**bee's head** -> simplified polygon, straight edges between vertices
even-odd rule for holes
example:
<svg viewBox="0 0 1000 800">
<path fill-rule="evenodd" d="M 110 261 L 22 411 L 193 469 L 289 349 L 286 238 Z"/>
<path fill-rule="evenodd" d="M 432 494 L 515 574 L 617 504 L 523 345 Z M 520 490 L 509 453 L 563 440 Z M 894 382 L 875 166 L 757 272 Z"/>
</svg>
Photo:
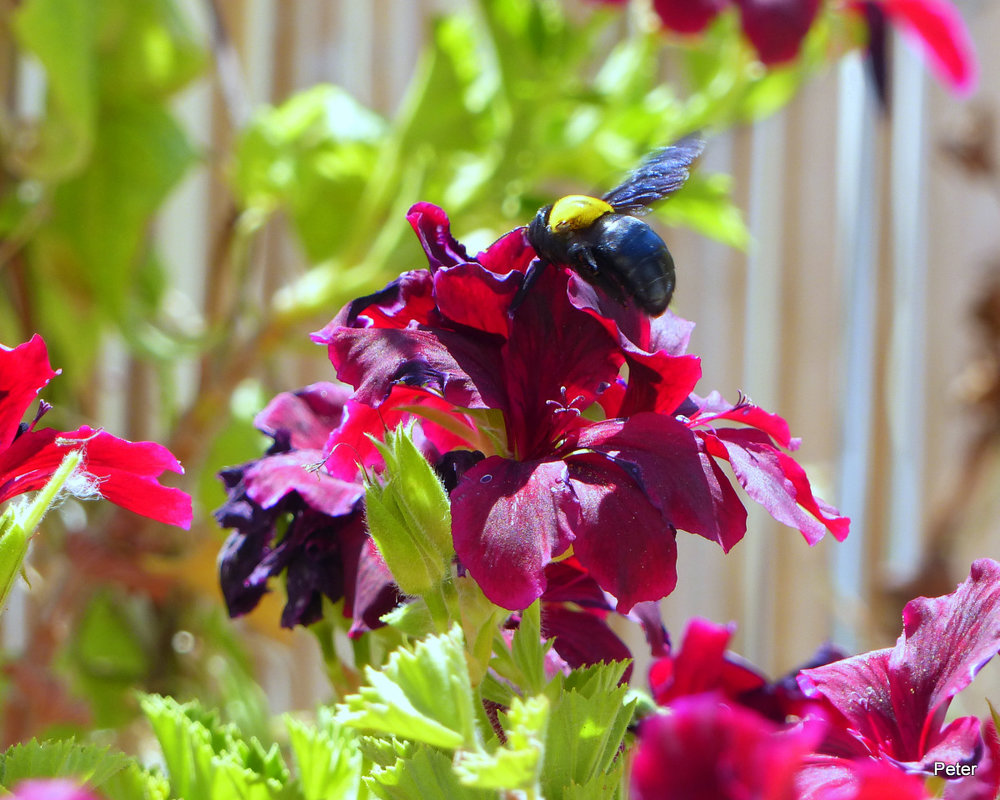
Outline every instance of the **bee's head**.
<svg viewBox="0 0 1000 800">
<path fill-rule="evenodd" d="M 549 230 L 555 233 L 561 233 L 589 228 L 599 218 L 606 214 L 614 212 L 614 208 L 602 199 L 581 195 L 569 195 L 558 200 L 552 205 L 546 222 Z"/>
</svg>

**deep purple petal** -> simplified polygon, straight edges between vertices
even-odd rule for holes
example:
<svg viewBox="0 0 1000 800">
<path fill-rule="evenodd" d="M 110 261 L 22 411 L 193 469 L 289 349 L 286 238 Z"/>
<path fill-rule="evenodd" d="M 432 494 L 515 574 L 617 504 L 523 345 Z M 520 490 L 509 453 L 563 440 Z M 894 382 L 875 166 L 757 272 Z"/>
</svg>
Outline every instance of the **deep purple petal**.
<svg viewBox="0 0 1000 800">
<path fill-rule="evenodd" d="M 543 604 L 541 615 L 542 635 L 546 638 L 555 638 L 553 646 L 557 653 L 573 668 L 604 662 L 632 660 L 632 654 L 624 642 L 616 635 L 602 618 L 588 611 L 575 611 L 560 605 Z M 630 679 L 632 668 L 631 663 L 627 668 L 622 680 L 626 682 Z"/>
<path fill-rule="evenodd" d="M 570 557 L 549 564 L 545 570 L 546 588 L 542 599 L 549 602 L 570 602 L 588 608 L 603 610 L 614 610 L 611 602 L 592 575 L 585 570 L 576 557 Z"/>
<path fill-rule="evenodd" d="M 516 610 L 525 608 L 543 593 L 545 587 L 544 570 L 554 555 L 562 553 L 572 541 L 571 524 L 577 513 L 575 497 L 569 484 L 566 465 L 559 461 L 537 462 L 517 462 L 492 456 L 468 470 L 452 494 L 452 517 L 455 548 L 459 559 L 492 602 L 505 608 Z"/>
<path fill-rule="evenodd" d="M 413 205 L 407 213 L 407 218 L 418 237 L 427 257 L 431 272 L 440 267 L 453 266 L 470 260 L 465 247 L 455 240 L 450 231 L 450 222 L 447 215 L 441 208 L 426 202 L 420 202 Z"/>
<path fill-rule="evenodd" d="M 465 335 L 443 330 L 403 329 L 354 329 L 341 327 L 329 333 L 329 353 L 339 379 L 356 387 L 355 400 L 376 407 L 383 403 L 395 385 L 419 386 L 434 392 L 456 406 L 467 408 L 502 407 L 504 394 L 497 380 L 498 341 L 486 334 Z"/>
<path fill-rule="evenodd" d="M 618 611 L 625 614 L 638 602 L 659 600 L 671 593 L 676 585 L 676 532 L 633 480 L 603 457 L 582 455 L 569 458 L 570 482 L 579 504 L 581 521 L 575 528 L 574 553 L 600 586 L 618 599 Z"/>
<path fill-rule="evenodd" d="M 694 434 L 673 417 L 642 412 L 626 420 L 611 420 L 586 426 L 579 435 L 578 447 L 600 453 L 620 467 L 641 487 L 646 496 L 675 528 L 697 534 L 717 543 L 727 552 L 742 538 L 746 530 L 746 512 L 729 481 L 715 462 L 700 446 Z"/>
<path fill-rule="evenodd" d="M 767 435 L 759 430 L 720 428 L 713 433 L 699 432 L 704 438 L 709 452 L 729 461 L 738 480 L 748 494 L 777 520 L 800 531 L 810 545 L 817 543 L 828 529 L 839 542 L 848 536 L 850 520 L 814 496 L 804 471 L 795 460 L 778 450 Z"/>
</svg>

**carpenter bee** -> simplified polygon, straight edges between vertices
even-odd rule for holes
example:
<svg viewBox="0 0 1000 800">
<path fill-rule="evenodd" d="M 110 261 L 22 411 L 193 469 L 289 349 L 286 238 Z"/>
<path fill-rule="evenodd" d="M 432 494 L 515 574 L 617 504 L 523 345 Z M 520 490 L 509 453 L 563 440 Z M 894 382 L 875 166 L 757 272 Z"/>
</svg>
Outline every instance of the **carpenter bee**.
<svg viewBox="0 0 1000 800">
<path fill-rule="evenodd" d="M 661 237 L 647 224 L 633 216 L 649 212 L 649 206 L 677 191 L 688 178 L 688 168 L 703 150 L 703 141 L 698 135 L 691 135 L 670 146 L 653 152 L 618 186 L 600 198 L 570 194 L 540 209 L 527 228 L 527 239 L 539 257 L 530 267 L 511 309 L 516 308 L 546 265 L 555 264 L 569 267 L 586 281 L 623 304 L 630 298 L 649 315 L 656 316 L 664 312 L 671 300 L 675 283 L 674 260 Z"/>
</svg>

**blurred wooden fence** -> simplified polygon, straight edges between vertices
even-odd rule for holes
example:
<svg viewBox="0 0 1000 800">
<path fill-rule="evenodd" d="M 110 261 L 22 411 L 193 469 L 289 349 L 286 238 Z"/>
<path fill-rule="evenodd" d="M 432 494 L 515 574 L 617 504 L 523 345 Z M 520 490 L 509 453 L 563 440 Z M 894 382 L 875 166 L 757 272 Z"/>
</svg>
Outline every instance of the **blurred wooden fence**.
<svg viewBox="0 0 1000 800">
<path fill-rule="evenodd" d="M 1000 34 L 1000 3 L 970 3 L 965 7 L 981 57 L 982 87 L 972 103 L 960 103 L 936 86 L 909 47 L 895 47 L 892 116 L 882 118 L 867 95 L 861 60 L 853 58 L 812 84 L 783 114 L 709 142 L 705 167 L 734 174 L 738 201 L 748 216 L 755 243 L 745 255 L 681 231 L 667 233 L 679 270 L 675 311 L 698 323 L 691 350 L 703 357 L 705 392 L 716 387 L 732 400 L 740 391 L 789 420 L 793 434 L 804 439 L 799 455 L 823 496 L 855 519 L 852 534 L 844 545 L 828 540 L 810 550 L 797 534 L 753 512 L 749 536 L 726 558 L 711 544 L 681 534 L 678 589 L 663 605 L 675 640 L 691 615 L 739 622 L 736 649 L 772 670 L 790 669 L 830 636 L 850 649 L 886 646 L 898 635 L 900 602 L 889 587 L 922 575 L 930 530 L 952 497 L 971 443 L 982 440 L 982 422 L 955 390 L 978 350 L 971 309 L 1000 260 L 1000 207 L 988 179 L 971 177 L 945 147 L 966 133 L 971 109 L 992 115 L 1000 102 L 1000 54 L 991 44 Z M 218 4 L 237 51 L 241 79 L 225 94 L 210 80 L 188 90 L 177 107 L 197 141 L 219 150 L 250 108 L 322 81 L 338 83 L 385 114 L 394 110 L 413 71 L 427 17 L 459 0 L 227 0 Z M 226 210 L 225 191 L 207 166 L 191 176 L 172 199 L 159 227 L 162 250 L 181 296 L 198 309 L 213 225 Z M 939 526 L 949 563 L 941 575 L 947 588 L 963 578 L 974 555 L 1000 555 L 1000 481 L 986 458 L 974 469 L 987 477 L 958 508 L 974 512 L 960 520 L 952 508 Z M 281 231 L 272 231 L 258 256 L 272 275 L 300 268 L 300 256 Z M 274 681 L 267 682 L 279 705 L 301 701 L 304 687 L 289 688 L 277 664 Z M 313 363 L 291 379 L 317 380 L 331 373 L 319 354 Z M 209 26 L 205 4 L 190 0 L 191 13 Z M 997 146 L 994 130 L 986 129 L 985 144 Z M 916 591 L 940 591 L 927 580 Z"/>
</svg>

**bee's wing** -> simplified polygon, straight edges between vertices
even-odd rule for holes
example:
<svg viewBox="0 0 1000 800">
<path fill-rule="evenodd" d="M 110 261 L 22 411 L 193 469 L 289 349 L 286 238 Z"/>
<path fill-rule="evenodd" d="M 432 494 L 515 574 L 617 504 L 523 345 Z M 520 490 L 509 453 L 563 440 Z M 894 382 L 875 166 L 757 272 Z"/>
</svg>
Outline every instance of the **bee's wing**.
<svg viewBox="0 0 1000 800">
<path fill-rule="evenodd" d="M 697 134 L 692 134 L 667 147 L 654 151 L 628 176 L 624 182 L 604 195 L 602 199 L 614 208 L 616 212 L 627 214 L 642 214 L 654 203 L 678 190 L 685 182 L 689 175 L 688 168 L 703 150 L 704 140 Z"/>
</svg>

